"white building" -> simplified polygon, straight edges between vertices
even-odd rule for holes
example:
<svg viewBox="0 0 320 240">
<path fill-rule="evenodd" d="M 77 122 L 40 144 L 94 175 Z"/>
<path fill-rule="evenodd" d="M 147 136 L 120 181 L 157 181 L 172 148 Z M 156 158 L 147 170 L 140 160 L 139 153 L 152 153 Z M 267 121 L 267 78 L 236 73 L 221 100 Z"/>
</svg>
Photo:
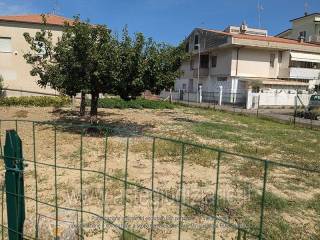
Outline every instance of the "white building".
<svg viewBox="0 0 320 240">
<path fill-rule="evenodd" d="M 186 40 L 186 49 L 191 55 L 191 59 L 182 65 L 183 76 L 175 81 L 175 91 L 196 92 L 201 88 L 203 92 L 203 100 L 213 92 L 217 96 L 221 88 L 223 89 L 223 96 L 224 102 L 233 102 L 246 104 L 250 108 L 252 104 L 247 102 L 251 99 L 248 93 L 255 92 L 259 93 L 261 100 L 260 105 L 273 106 L 293 105 L 295 101 L 297 91 L 306 105 L 308 101 L 308 92 L 312 91 L 319 84 L 320 66 L 320 44 L 313 42 L 306 42 L 303 38 L 291 39 L 286 39 L 282 37 L 278 37 L 268 36 L 267 30 L 250 28 L 244 24 L 240 27 L 231 26 L 222 31 L 198 28 L 193 30 Z M 186 97 L 181 95 L 177 96 L 184 99 Z M 199 92 L 196 98 L 199 102 Z M 314 36 L 309 39 L 315 39 Z"/>
</svg>

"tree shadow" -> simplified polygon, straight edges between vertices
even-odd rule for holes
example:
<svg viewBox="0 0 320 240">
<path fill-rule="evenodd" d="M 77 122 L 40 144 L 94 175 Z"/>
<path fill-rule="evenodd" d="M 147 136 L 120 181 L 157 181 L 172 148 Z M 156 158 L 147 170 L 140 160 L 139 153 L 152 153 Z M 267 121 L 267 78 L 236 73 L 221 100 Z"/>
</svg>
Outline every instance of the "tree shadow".
<svg viewBox="0 0 320 240">
<path fill-rule="evenodd" d="M 100 111 L 93 124 L 92 118 L 88 115 L 80 116 L 78 111 L 60 109 L 56 109 L 51 113 L 56 117 L 54 121 L 46 122 L 50 124 L 56 125 L 57 131 L 67 132 L 75 134 L 83 134 L 87 136 L 95 137 L 110 136 L 127 137 L 131 136 L 140 135 L 146 131 L 155 127 L 153 124 L 140 124 L 128 121 L 122 120 L 116 120 L 108 118 L 113 115 L 121 115 L 121 114 L 101 112 Z"/>
</svg>

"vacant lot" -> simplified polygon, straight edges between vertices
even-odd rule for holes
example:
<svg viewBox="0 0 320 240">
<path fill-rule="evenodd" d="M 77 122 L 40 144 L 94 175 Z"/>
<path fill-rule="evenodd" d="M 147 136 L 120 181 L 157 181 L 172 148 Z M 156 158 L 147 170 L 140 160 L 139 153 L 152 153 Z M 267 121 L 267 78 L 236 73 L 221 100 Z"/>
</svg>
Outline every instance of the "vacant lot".
<svg viewBox="0 0 320 240">
<path fill-rule="evenodd" d="M 18 131 L 24 143 L 24 158 L 29 161 L 25 173 L 25 181 L 26 195 L 35 198 L 38 191 L 38 201 L 54 205 L 57 200 L 58 206 L 66 208 L 79 208 L 82 197 L 84 210 L 108 217 L 119 226 L 123 223 L 124 200 L 127 204 L 127 228 L 148 239 L 150 235 L 151 193 L 117 181 L 126 177 L 126 159 L 128 159 L 127 172 L 128 181 L 134 182 L 151 189 L 152 171 L 152 156 L 155 160 L 154 167 L 154 186 L 156 190 L 176 199 L 180 199 L 181 143 L 156 139 L 154 157 L 152 151 L 153 145 L 153 138 L 140 135 L 145 133 L 203 144 L 233 152 L 313 169 L 320 170 L 320 155 L 319 151 L 320 131 L 300 128 L 260 119 L 216 111 L 193 108 L 179 107 L 171 110 L 100 110 L 99 121 L 110 129 L 107 144 L 104 137 L 96 133 L 85 132 L 83 139 L 83 150 L 80 151 L 80 131 L 76 128 L 57 128 L 57 145 L 54 149 L 54 133 L 52 125 L 35 125 L 35 142 L 33 142 L 33 123 L 18 122 Z M 268 177 L 265 199 L 264 236 L 268 239 L 320 239 L 320 174 L 303 171 L 271 164 L 267 173 Z M 259 234 L 261 192 L 264 173 L 264 163 L 244 157 L 227 154 L 223 154 L 221 158 L 218 199 L 218 216 L 228 222 L 248 230 L 248 237 Z M 218 152 L 187 145 L 185 151 L 182 200 L 204 213 L 212 215 L 214 211 L 213 204 L 215 194 Z M 179 204 L 164 197 L 154 196 L 155 207 L 153 239 L 177 239 Z M 66 109 L 42 108 L 2 108 L 0 110 L 0 119 L 15 119 L 49 121 L 55 120 L 72 123 L 86 121 L 77 118 L 75 113 Z M 38 208 L 39 234 L 45 239 L 54 233 L 55 219 L 55 208 L 41 203 L 37 206 L 31 198 L 26 201 L 27 209 L 26 235 L 35 236 L 35 209 Z M 181 210 L 183 218 L 182 231 L 182 239 L 212 239 L 212 221 L 202 214 L 184 206 Z M 102 192 L 104 179 L 100 173 L 83 172 L 83 186 L 80 194 L 79 171 L 59 168 L 57 172 L 57 184 L 54 180 L 54 167 L 38 164 L 36 173 L 32 162 L 34 158 L 41 163 L 54 164 L 61 166 L 79 169 L 82 158 L 85 170 L 104 171 L 105 154 L 107 158 L 107 172 L 116 178 L 106 180 L 106 194 Z M 72 236 L 77 234 L 80 215 L 75 212 L 59 209 L 59 234 Z M 101 221 L 88 214 L 84 214 L 84 234 L 89 239 L 101 239 L 102 232 Z M 237 237 L 237 231 L 218 221 L 217 239 L 229 239 Z M 122 232 L 106 224 L 104 232 L 106 239 L 119 239 Z M 4 140 L 4 130 L 16 127 L 15 122 L 1 122 L 2 144 Z M 106 199 L 105 213 L 101 213 L 104 195 Z M 126 153 L 127 137 L 129 137 L 129 149 Z M 55 197 L 55 185 L 57 185 L 57 199 Z M 123 198 L 126 187 L 127 199 Z"/>
</svg>

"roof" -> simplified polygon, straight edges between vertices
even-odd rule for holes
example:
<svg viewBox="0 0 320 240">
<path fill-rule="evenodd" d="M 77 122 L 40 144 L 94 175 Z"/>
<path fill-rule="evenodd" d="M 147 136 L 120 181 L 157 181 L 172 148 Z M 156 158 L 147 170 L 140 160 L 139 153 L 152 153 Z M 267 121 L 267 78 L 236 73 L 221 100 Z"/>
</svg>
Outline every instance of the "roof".
<svg viewBox="0 0 320 240">
<path fill-rule="evenodd" d="M 287 29 L 281 32 L 274 36 L 279 37 L 277 36 L 282 35 L 290 32 L 291 30 L 292 32 L 292 28 L 288 28 L 290 29 Z"/>
<path fill-rule="evenodd" d="M 29 14 L 31 15 L 27 15 L 7 16 L 0 16 L 0 21 L 13 22 L 28 23 L 41 24 L 43 23 L 42 18 L 42 14 Z M 46 16 L 47 24 L 51 25 L 62 26 L 63 26 L 65 22 L 72 23 L 74 22 L 74 20 L 61 16 L 49 14 L 44 15 Z"/>
<path fill-rule="evenodd" d="M 281 37 L 267 36 L 253 35 L 237 33 L 229 33 L 221 31 L 212 30 L 208 29 L 201 29 L 199 30 L 207 31 L 211 32 L 228 36 L 231 36 L 235 38 L 241 39 L 254 40 L 267 42 L 271 42 L 289 44 L 293 44 L 298 45 L 309 46 L 320 47 L 320 45 L 311 43 L 301 42 L 298 40 L 282 38 Z"/>
<path fill-rule="evenodd" d="M 301 17 L 296 18 L 289 21 L 294 21 L 307 17 L 318 15 L 320 16 L 320 13 L 313 13 L 311 14 L 307 14 Z"/>
</svg>

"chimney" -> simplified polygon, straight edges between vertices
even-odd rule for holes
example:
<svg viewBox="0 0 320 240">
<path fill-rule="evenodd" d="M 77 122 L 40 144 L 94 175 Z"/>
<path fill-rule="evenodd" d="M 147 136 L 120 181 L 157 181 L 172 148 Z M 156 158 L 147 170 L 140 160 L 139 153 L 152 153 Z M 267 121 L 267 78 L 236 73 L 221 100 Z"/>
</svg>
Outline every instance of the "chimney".
<svg viewBox="0 0 320 240">
<path fill-rule="evenodd" d="M 245 34 L 248 28 L 248 27 L 245 21 L 244 20 L 240 27 L 240 33 Z"/>
</svg>

